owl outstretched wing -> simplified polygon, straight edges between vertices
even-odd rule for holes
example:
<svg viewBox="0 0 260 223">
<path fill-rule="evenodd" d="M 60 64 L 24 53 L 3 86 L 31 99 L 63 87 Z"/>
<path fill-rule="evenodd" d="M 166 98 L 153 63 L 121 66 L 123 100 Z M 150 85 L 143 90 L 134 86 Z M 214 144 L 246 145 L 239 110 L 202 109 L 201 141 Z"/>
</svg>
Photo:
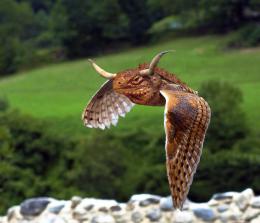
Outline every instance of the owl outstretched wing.
<svg viewBox="0 0 260 223">
<path fill-rule="evenodd" d="M 200 159 L 205 136 L 210 120 L 211 113 L 209 106 L 205 100 L 197 95 L 181 91 L 165 90 L 160 90 L 161 94 L 165 97 L 166 101 L 165 110 L 165 118 L 164 123 L 166 135 L 166 143 L 165 147 L 166 151 L 166 162 L 168 179 L 175 209 L 176 208 L 181 209 L 186 198 Z"/>
<path fill-rule="evenodd" d="M 127 97 L 121 94 L 116 93 L 113 89 L 112 84 L 112 80 L 107 80 L 92 98 L 88 104 L 85 108 L 82 115 L 82 119 L 85 126 L 92 128 L 99 128 L 103 129 L 108 128 L 112 125 L 110 124 L 116 125 L 118 121 L 119 116 L 124 117 L 127 112 L 129 112 L 134 105 Z"/>
</svg>

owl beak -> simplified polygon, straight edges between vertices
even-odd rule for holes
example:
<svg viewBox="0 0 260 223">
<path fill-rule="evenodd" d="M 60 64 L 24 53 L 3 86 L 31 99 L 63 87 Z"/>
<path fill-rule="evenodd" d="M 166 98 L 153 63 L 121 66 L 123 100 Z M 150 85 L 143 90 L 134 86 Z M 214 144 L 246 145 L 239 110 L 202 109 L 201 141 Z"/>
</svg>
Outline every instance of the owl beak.
<svg viewBox="0 0 260 223">
<path fill-rule="evenodd" d="M 157 54 L 152 60 L 150 64 L 148 69 L 141 70 L 140 73 L 142 75 L 152 75 L 154 72 L 155 67 L 156 67 L 160 60 L 163 55 L 169 52 L 175 52 L 175 50 L 167 50 L 169 51 L 164 51 Z"/>
<path fill-rule="evenodd" d="M 93 60 L 89 59 L 88 60 L 96 71 L 102 76 L 108 79 L 112 79 L 113 78 L 116 76 L 116 73 L 110 73 L 104 70 L 96 64 Z"/>
</svg>

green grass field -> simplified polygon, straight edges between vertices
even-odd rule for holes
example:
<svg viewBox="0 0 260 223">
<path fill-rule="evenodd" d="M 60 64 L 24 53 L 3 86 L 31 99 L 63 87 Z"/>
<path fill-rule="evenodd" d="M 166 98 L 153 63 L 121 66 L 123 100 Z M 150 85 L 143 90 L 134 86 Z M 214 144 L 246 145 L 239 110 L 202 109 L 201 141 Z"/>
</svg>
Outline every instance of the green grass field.
<svg viewBox="0 0 260 223">
<path fill-rule="evenodd" d="M 121 53 L 108 55 L 96 58 L 97 63 L 107 70 L 112 72 L 116 72 L 128 68 L 136 67 L 139 63 L 148 62 L 157 53 L 163 50 L 170 49 L 175 49 L 176 53 L 171 53 L 163 57 L 159 66 L 164 68 L 174 73 L 189 85 L 196 90 L 204 80 L 217 79 L 230 82 L 241 89 L 244 95 L 244 102 L 243 107 L 247 114 L 248 120 L 256 131 L 260 131 L 260 122 L 259 115 L 260 105 L 259 101 L 260 93 L 260 48 L 227 51 L 222 49 L 227 38 L 211 36 L 206 37 L 188 38 L 178 39 L 125 51 Z M 41 68 L 17 74 L 0 80 L 0 96 L 6 96 L 9 100 L 12 107 L 37 117 L 50 119 L 54 126 L 63 131 L 85 131 L 80 120 L 82 110 L 90 98 L 104 81 L 92 68 L 89 64 L 86 59 L 77 61 L 63 63 L 55 65 L 51 65 Z M 126 129 L 127 125 L 135 123 L 138 126 L 149 126 L 152 120 L 153 125 L 162 128 L 163 112 L 163 108 L 157 108 L 140 106 L 136 106 L 130 114 L 123 120 L 119 123 L 120 129 Z"/>
</svg>

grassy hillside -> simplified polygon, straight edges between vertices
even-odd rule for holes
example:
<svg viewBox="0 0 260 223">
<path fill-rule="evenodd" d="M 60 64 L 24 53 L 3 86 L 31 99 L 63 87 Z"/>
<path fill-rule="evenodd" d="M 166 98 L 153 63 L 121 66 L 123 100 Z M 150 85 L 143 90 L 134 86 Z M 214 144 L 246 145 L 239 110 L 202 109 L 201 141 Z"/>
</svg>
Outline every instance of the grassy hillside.
<svg viewBox="0 0 260 223">
<path fill-rule="evenodd" d="M 177 52 L 166 55 L 160 62 L 160 66 L 176 74 L 189 85 L 196 90 L 204 80 L 217 79 L 230 82 L 243 90 L 244 98 L 244 102 L 243 106 L 246 111 L 249 121 L 253 126 L 256 131 L 260 131 L 260 124 L 259 113 L 260 105 L 257 101 L 260 94 L 260 49 L 226 51 L 222 50 L 225 39 L 219 37 L 209 36 L 207 37 L 179 39 L 158 44 L 135 49 L 117 54 L 108 55 L 96 58 L 97 63 L 109 71 L 116 72 L 128 68 L 135 67 L 140 63 L 145 62 L 149 62 L 154 55 L 160 51 L 168 49 L 175 49 Z M 53 65 L 15 75 L 0 80 L 0 96 L 6 96 L 9 100 L 12 106 L 17 108 L 24 112 L 40 118 L 51 118 L 53 126 L 64 131 L 90 131 L 84 129 L 81 123 L 81 113 L 84 107 L 90 98 L 104 81 L 90 66 L 85 58 L 84 60 Z M 163 108 L 152 108 L 140 106 L 136 106 L 130 114 L 125 119 L 120 122 L 119 129 L 125 129 L 129 124 L 138 123 L 136 126 L 150 126 L 152 121 L 152 126 L 162 128 L 163 112 Z"/>
</svg>

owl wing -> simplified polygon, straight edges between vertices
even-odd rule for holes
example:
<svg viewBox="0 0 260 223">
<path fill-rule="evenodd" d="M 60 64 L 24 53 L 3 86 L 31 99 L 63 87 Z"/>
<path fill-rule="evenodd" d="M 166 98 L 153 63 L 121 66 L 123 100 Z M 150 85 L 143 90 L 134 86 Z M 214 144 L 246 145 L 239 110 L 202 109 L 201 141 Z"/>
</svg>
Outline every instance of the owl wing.
<svg viewBox="0 0 260 223">
<path fill-rule="evenodd" d="M 99 128 L 103 129 L 108 128 L 112 125 L 110 124 L 116 125 L 118 121 L 119 115 L 124 117 L 127 112 L 129 112 L 134 105 L 127 97 L 121 94 L 116 93 L 113 89 L 112 84 L 112 80 L 107 80 L 92 98 L 84 110 L 82 115 L 82 119 L 86 127 L 95 128 Z"/>
<path fill-rule="evenodd" d="M 165 110 L 165 117 L 164 124 L 166 135 L 166 143 L 165 147 L 166 151 L 166 162 L 168 179 L 175 209 L 176 208 L 181 209 L 186 198 L 200 159 L 205 136 L 210 120 L 211 113 L 209 106 L 205 100 L 197 95 L 181 91 L 165 90 L 160 90 L 161 94 L 165 97 L 166 101 Z"/>
</svg>

